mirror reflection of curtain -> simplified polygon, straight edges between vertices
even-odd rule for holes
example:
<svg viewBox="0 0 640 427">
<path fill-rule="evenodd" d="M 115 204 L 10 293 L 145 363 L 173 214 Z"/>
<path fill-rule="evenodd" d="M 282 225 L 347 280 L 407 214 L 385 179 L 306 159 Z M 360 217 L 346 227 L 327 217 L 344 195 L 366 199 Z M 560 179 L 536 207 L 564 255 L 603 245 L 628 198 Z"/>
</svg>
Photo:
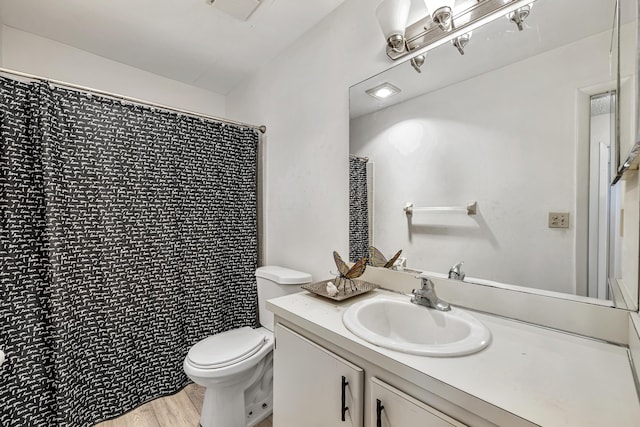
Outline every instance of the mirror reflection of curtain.
<svg viewBox="0 0 640 427">
<path fill-rule="evenodd" d="M 368 198 L 367 183 L 367 163 L 368 159 L 354 156 L 350 156 L 349 177 L 349 259 L 354 262 L 366 255 L 369 244 Z"/>
</svg>

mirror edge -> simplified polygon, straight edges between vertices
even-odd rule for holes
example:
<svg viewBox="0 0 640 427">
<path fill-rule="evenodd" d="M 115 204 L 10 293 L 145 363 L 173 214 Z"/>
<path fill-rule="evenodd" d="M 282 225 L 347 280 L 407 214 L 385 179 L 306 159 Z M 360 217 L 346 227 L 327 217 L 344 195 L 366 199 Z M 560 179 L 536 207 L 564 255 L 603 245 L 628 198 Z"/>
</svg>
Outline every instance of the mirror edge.
<svg viewBox="0 0 640 427">
<path fill-rule="evenodd" d="M 636 122 L 635 143 L 631 148 L 624 161 L 619 165 L 617 165 L 617 172 L 612 181 L 611 185 L 615 185 L 623 176 L 627 170 L 636 169 L 640 163 L 640 112 L 638 107 L 640 98 L 640 32 L 636 27 L 636 38 L 637 42 L 636 49 L 635 68 L 636 90 L 635 105 L 636 115 L 635 113 Z M 636 1 L 636 26 L 640 25 L 640 0 Z M 618 72 L 616 77 L 618 90 L 619 94 L 620 86 L 620 73 Z M 620 98 L 616 97 L 616 111 L 619 107 Z M 616 5 L 618 15 L 620 7 L 619 2 Z M 619 133 L 618 131 L 617 142 L 619 148 Z M 617 115 L 616 121 L 619 121 L 619 115 Z M 640 305 L 639 300 L 636 305 Z M 616 24 L 619 27 L 618 21 Z M 616 124 L 619 126 L 619 122 Z"/>
</svg>

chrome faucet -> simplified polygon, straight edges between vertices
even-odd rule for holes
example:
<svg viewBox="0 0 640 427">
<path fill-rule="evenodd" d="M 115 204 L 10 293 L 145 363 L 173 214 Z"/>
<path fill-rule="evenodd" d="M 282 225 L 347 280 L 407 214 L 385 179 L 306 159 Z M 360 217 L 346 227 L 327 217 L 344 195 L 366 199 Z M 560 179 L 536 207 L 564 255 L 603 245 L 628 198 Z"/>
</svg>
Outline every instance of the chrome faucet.
<svg viewBox="0 0 640 427">
<path fill-rule="evenodd" d="M 441 311 L 449 311 L 451 308 L 448 303 L 438 298 L 435 291 L 435 286 L 428 276 L 423 273 L 418 277 L 422 279 L 421 289 L 413 289 L 412 292 L 414 296 L 411 298 L 411 302 L 418 305 L 422 305 L 431 308 Z"/>
<path fill-rule="evenodd" d="M 463 281 L 465 277 L 465 273 L 462 270 L 462 265 L 465 261 L 461 261 L 450 268 L 448 275 L 448 278 L 456 280 Z"/>
</svg>

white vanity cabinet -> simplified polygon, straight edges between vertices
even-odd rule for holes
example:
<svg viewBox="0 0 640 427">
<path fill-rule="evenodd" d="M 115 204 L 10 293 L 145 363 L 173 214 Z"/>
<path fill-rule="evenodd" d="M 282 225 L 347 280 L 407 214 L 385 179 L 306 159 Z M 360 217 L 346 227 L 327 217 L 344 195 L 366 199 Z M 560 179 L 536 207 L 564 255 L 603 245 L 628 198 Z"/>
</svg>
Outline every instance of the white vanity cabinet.
<svg viewBox="0 0 640 427">
<path fill-rule="evenodd" d="M 368 427 L 464 427 L 465 425 L 440 412 L 424 403 L 417 400 L 377 378 L 373 377 L 370 381 L 370 399 L 371 401 Z"/>
<path fill-rule="evenodd" d="M 363 427 L 364 370 L 356 366 L 310 341 L 280 324 L 276 324 L 276 348 L 274 358 L 274 425 L 280 427 Z"/>
<path fill-rule="evenodd" d="M 382 406 L 380 427 L 404 427 L 423 426 L 524 427 L 564 425 L 574 427 L 597 426 L 640 427 L 640 405 L 627 349 L 585 338 L 480 313 L 473 314 L 492 331 L 492 343 L 484 350 L 468 356 L 449 358 L 425 357 L 388 350 L 359 339 L 345 327 L 342 318 L 352 301 L 334 303 L 310 294 L 302 292 L 267 301 L 267 308 L 274 313 L 276 324 L 274 396 L 274 425 L 278 427 L 377 426 L 377 399 Z M 345 422 L 341 421 L 341 381 L 343 375 L 349 383 L 344 398 L 349 409 Z M 358 298 L 410 298 L 382 290 Z"/>
<path fill-rule="evenodd" d="M 364 370 L 323 347 L 277 322 L 274 361 L 274 425 L 278 427 L 422 427 L 461 427 L 465 426 L 450 417 L 375 377 L 370 373 L 365 376 Z M 364 382 L 368 377 L 368 401 L 365 403 Z M 364 418 L 365 407 L 370 413 Z"/>
</svg>

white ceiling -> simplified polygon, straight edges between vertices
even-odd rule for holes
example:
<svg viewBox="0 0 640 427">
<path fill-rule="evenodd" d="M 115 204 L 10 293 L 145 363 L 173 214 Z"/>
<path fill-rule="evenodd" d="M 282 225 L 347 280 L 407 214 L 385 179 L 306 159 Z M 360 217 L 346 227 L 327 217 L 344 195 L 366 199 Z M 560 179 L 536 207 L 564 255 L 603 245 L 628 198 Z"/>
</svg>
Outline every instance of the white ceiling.
<svg viewBox="0 0 640 427">
<path fill-rule="evenodd" d="M 304 1 L 300 0 L 262 0 L 261 4 L 246 22 L 236 19 L 201 0 L 0 0 L 0 17 L 2 24 L 44 37 L 144 70 L 225 95 L 264 63 L 275 57 L 345 0 Z"/>
</svg>

